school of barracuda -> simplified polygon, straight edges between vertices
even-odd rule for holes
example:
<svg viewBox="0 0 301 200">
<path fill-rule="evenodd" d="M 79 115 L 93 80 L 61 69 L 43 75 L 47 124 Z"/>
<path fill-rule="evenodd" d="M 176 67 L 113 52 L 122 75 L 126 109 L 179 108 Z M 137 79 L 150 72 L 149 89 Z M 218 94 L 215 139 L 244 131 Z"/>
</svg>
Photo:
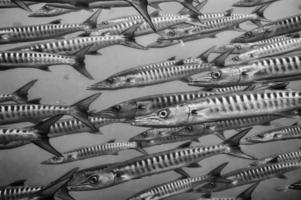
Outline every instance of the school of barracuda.
<svg viewBox="0 0 301 200">
<path fill-rule="evenodd" d="M 29 91 L 39 80 L 33 80 L 8 94 L 0 93 L 0 150 L 11 150 L 31 143 L 53 155 L 39 162 L 43 165 L 75 164 L 91 158 L 103 156 L 119 156 L 119 151 L 136 150 L 141 155 L 122 161 L 103 164 L 82 169 L 75 167 L 48 184 L 43 186 L 28 186 L 23 179 L 0 186 L 0 200 L 50 200 L 54 199 L 75 200 L 68 192 L 77 192 L 103 189 L 149 176 L 172 171 L 182 178 L 149 187 L 122 199 L 137 200 L 161 200 L 189 192 L 200 194 L 200 200 L 216 200 L 231 199 L 244 200 L 259 199 L 256 191 L 262 181 L 273 178 L 286 179 L 285 173 L 301 169 L 301 150 L 277 153 L 266 156 L 250 155 L 247 147 L 262 143 L 301 139 L 301 125 L 297 123 L 301 115 L 301 91 L 294 90 L 289 87 L 290 82 L 301 80 L 301 14 L 289 16 L 272 21 L 264 15 L 269 6 L 285 0 L 238 0 L 231 8 L 217 12 L 203 13 L 202 10 L 210 0 L 30 0 L 0 0 L 0 9 L 20 8 L 30 12 L 27 17 L 52 17 L 84 10 L 91 12 L 91 16 L 81 23 L 65 24 L 58 19 L 45 24 L 0 27 L 0 45 L 17 44 L 23 42 L 34 42 L 0 51 L 0 70 L 4 73 L 20 68 L 38 69 L 50 73 L 50 68 L 59 65 L 68 65 L 88 79 L 94 79 L 86 67 L 86 55 L 100 56 L 102 49 L 117 45 L 122 45 L 142 52 L 152 48 L 162 48 L 206 38 L 216 38 L 218 34 L 224 31 L 234 31 L 243 32 L 240 36 L 233 38 L 229 44 L 209 47 L 197 57 L 178 58 L 174 56 L 154 63 L 136 65 L 90 84 L 86 90 L 119 90 L 127 88 L 138 88 L 174 81 L 199 88 L 195 90 L 165 93 L 134 98 L 116 104 L 101 110 L 90 110 L 90 105 L 103 94 L 99 92 L 69 105 L 41 104 L 42 97 L 29 98 Z M 109 140 L 93 145 L 84 144 L 80 147 L 63 152 L 57 150 L 49 139 L 85 132 L 98 135 L 105 134 L 98 128 L 119 122 L 148 129 L 124 141 Z M 227 156 L 250 161 L 249 165 L 238 169 L 223 171 L 231 162 L 224 162 L 195 177 L 191 176 L 184 168 L 200 170 L 203 160 L 222 154 Z M 116 7 L 133 7 L 138 14 L 98 21 L 103 9 L 110 9 Z M 293 123 L 268 129 L 258 133 L 250 134 L 254 126 L 272 126 L 272 121 L 283 118 L 292 119 Z M 301 189 L 300 177 L 298 181 L 287 183 L 278 183 L 274 190 L 283 193 Z M 162 13 L 160 3 L 178 2 L 184 8 L 176 13 Z M 221 197 L 214 197 L 216 192 L 244 185 L 250 185 L 236 195 Z M 149 154 L 146 148 L 178 142 L 185 142 L 175 148 Z M 154 33 L 158 35 L 156 40 L 145 46 L 136 42 L 136 37 Z M 203 137 L 214 134 L 221 141 L 217 144 L 207 144 Z M 235 7 L 251 7 L 251 14 L 235 13 Z M 239 26 L 245 22 L 250 22 L 257 27 L 248 31 Z M 33 12 L 29 6 L 43 3 L 40 9 Z M 228 138 L 224 133 L 229 130 L 235 130 L 235 134 Z M 24 122 L 33 123 L 29 126 L 21 127 L 14 124 Z M 213 54 L 219 54 L 213 59 L 208 59 Z M 155 8 L 154 12 L 149 12 L 148 7 Z"/>
</svg>

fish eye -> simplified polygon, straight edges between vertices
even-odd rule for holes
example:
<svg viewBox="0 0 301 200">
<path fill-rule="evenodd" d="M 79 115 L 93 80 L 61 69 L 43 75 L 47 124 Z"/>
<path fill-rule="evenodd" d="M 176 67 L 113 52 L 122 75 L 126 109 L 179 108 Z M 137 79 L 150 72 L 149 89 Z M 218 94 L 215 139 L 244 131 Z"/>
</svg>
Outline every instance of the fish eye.
<svg viewBox="0 0 301 200">
<path fill-rule="evenodd" d="M 187 126 L 186 125 L 185 130 L 189 131 L 189 132 L 193 130 L 193 127 L 191 126 Z"/>
<path fill-rule="evenodd" d="M 249 37 L 252 37 L 253 36 L 252 32 L 247 32 L 246 31 L 245 36 Z"/>
<path fill-rule="evenodd" d="M 215 79 L 219 79 L 221 76 L 222 75 L 220 71 L 215 71 L 217 72 L 212 72 L 211 75 L 212 78 Z"/>
<path fill-rule="evenodd" d="M 117 106 L 113 106 L 112 109 L 113 111 L 118 112 L 122 110 L 120 109 L 122 109 L 120 105 L 115 105 Z"/>
<path fill-rule="evenodd" d="M 131 78 L 127 78 L 126 81 L 128 83 L 129 83 L 133 80 Z"/>
<path fill-rule="evenodd" d="M 93 176 L 88 179 L 88 183 L 93 184 L 94 184 L 98 183 L 99 179 L 98 180 L 98 176 L 94 175 L 96 176 Z"/>
<path fill-rule="evenodd" d="M 236 56 L 231 59 L 234 61 L 239 61 L 239 57 L 237 56 Z"/>
<path fill-rule="evenodd" d="M 143 110 L 144 109 L 144 105 L 140 104 L 137 106 L 138 111 L 139 110 Z"/>
<path fill-rule="evenodd" d="M 110 78 L 105 81 L 111 84 L 115 83 L 114 82 L 114 79 L 112 78 Z"/>
<path fill-rule="evenodd" d="M 53 157 L 53 160 L 56 161 L 60 160 L 61 157 Z"/>
<path fill-rule="evenodd" d="M 239 45 L 237 45 L 234 47 L 238 50 L 241 50 L 243 48 Z"/>
<path fill-rule="evenodd" d="M 252 53 L 251 53 L 248 55 L 252 58 L 254 58 L 254 54 Z"/>
<path fill-rule="evenodd" d="M 165 118 L 168 116 L 168 111 L 166 110 L 161 110 L 163 111 L 159 111 L 158 114 L 159 117 L 164 119 Z"/>
<path fill-rule="evenodd" d="M 263 139 L 264 137 L 264 135 L 257 135 L 257 137 Z"/>
<path fill-rule="evenodd" d="M 6 40 L 8 40 L 9 39 L 9 35 L 7 34 L 2 34 L 1 37 L 1 39 Z"/>
<path fill-rule="evenodd" d="M 107 21 L 103 21 L 102 24 L 104 25 L 108 25 L 110 23 Z"/>
<path fill-rule="evenodd" d="M 175 36 L 176 34 L 176 32 L 174 31 L 169 31 L 168 34 L 170 36 Z"/>
</svg>

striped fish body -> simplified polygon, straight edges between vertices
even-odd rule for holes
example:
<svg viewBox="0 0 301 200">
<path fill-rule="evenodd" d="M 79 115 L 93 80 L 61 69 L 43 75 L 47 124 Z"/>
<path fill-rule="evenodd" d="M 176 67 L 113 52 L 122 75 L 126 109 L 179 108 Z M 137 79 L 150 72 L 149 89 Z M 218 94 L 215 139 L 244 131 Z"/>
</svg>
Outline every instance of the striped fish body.
<svg viewBox="0 0 301 200">
<path fill-rule="evenodd" d="M 177 133 L 181 130 L 185 128 L 186 127 L 178 127 L 174 128 L 163 128 L 153 129 L 149 129 L 129 139 L 129 141 L 143 142 L 144 141 L 155 140 L 159 138 L 164 138 L 172 135 Z"/>
<path fill-rule="evenodd" d="M 8 186 L 6 187 L 0 188 L 0 199 L 3 200 L 15 200 L 26 199 L 30 197 L 33 194 L 42 190 L 44 188 L 42 187 L 36 187 L 18 186 Z"/>
<path fill-rule="evenodd" d="M 15 3 L 10 0 L 1 0 L 0 3 L 0 8 L 16 8 L 17 6 Z M 29 5 L 38 4 L 30 1 L 29 1 L 25 1 L 26 5 Z"/>
<path fill-rule="evenodd" d="M 154 186 L 150 188 L 144 190 L 136 194 L 129 198 L 127 199 L 130 200 L 147 200 L 145 199 L 152 200 L 158 200 L 163 199 L 180 194 L 193 190 L 194 186 L 203 183 L 210 180 L 212 177 L 208 175 L 204 175 L 206 176 L 193 177 L 174 181 Z"/>
<path fill-rule="evenodd" d="M 294 139 L 300 139 L 301 137 L 301 126 L 295 125 L 293 126 L 288 126 L 274 129 L 266 131 L 263 132 L 250 137 L 246 138 L 246 142 L 253 144 L 254 143 L 262 143 L 278 141 Z"/>
<path fill-rule="evenodd" d="M 125 21 L 118 23 L 114 23 L 110 25 L 106 25 L 102 27 L 99 27 L 97 30 L 91 31 L 90 36 L 97 36 L 105 34 L 118 35 L 119 35 L 127 29 L 142 22 L 144 22 L 137 29 L 135 32 L 135 36 L 139 36 L 153 33 L 152 29 L 151 28 L 148 23 L 147 23 L 142 19 L 137 19 L 139 20 Z M 154 25 L 158 31 L 161 31 L 169 27 L 184 23 L 191 22 L 192 20 L 189 16 L 183 15 L 165 15 L 167 16 L 157 17 L 152 18 L 152 21 Z"/>
<path fill-rule="evenodd" d="M 90 27 L 88 25 L 80 24 L 42 24 L 40 25 L 33 25 L 29 26 L 13 27 L 1 28 L 0 31 L 0 44 L 3 44 L 17 42 L 23 42 L 40 40 L 49 39 L 62 36 L 80 31 L 85 31 L 89 30 Z"/>
<path fill-rule="evenodd" d="M 33 52 L 21 51 L 9 51 L 5 52 L 0 52 L 0 69 L 3 70 L 18 68 L 29 68 L 46 69 L 46 71 L 48 67 L 52 65 L 68 65 L 72 66 L 72 65 L 76 64 L 76 62 L 75 57 L 56 54 L 46 53 Z"/>
<path fill-rule="evenodd" d="M 262 40 L 276 36 L 287 34 L 299 31 L 301 30 L 301 22 L 300 24 L 301 19 L 301 15 L 296 15 L 292 16 L 275 21 L 271 22 L 260 27 L 259 27 L 247 32 L 240 36 L 231 40 L 231 43 L 242 43 L 255 42 L 259 40 Z"/>
<path fill-rule="evenodd" d="M 293 39 L 282 41 L 281 41 L 277 43 L 270 44 L 259 47 L 233 57 L 231 61 L 226 61 L 226 65 L 236 64 L 240 64 L 259 59 L 267 57 L 277 56 L 280 55 L 299 50 L 301 49 L 301 38 L 291 38 Z"/>
<path fill-rule="evenodd" d="M 232 54 L 239 54 L 244 53 L 250 50 L 267 45 L 268 45 L 284 41 L 291 40 L 292 38 L 288 36 L 282 35 L 281 36 L 277 36 L 270 38 L 262 40 L 256 41 L 258 42 L 242 43 L 236 43 L 228 44 L 218 47 L 215 51 L 215 52 L 220 53 L 222 53 L 226 51 L 233 50 Z"/>
<path fill-rule="evenodd" d="M 95 157 L 106 155 L 116 155 L 119 153 L 118 152 L 130 149 L 136 149 L 137 147 L 137 143 L 135 142 L 108 142 L 108 143 L 97 145 L 85 147 L 83 147 L 69 151 L 62 153 L 62 157 L 53 157 L 41 163 L 44 164 L 62 164 L 77 161 Z"/>
<path fill-rule="evenodd" d="M 53 7 L 50 5 L 44 5 L 43 7 L 38 10 L 35 11 L 29 14 L 28 17 L 52 17 L 61 15 L 73 12 L 77 11 L 79 11 L 75 9 L 71 9 L 59 8 Z"/>
<path fill-rule="evenodd" d="M 89 90 L 100 90 L 98 89 L 107 90 L 118 89 L 134 87 L 139 87 L 158 84 L 176 80 L 179 80 L 190 76 L 210 69 L 212 64 L 201 64 L 195 63 L 193 64 L 175 65 L 154 69 L 146 70 L 138 72 L 131 72 L 129 71 L 123 74 L 114 75 L 103 81 L 94 84 L 88 87 Z"/>
<path fill-rule="evenodd" d="M 263 165 L 252 167 L 240 169 L 233 171 L 223 175 L 223 178 L 227 178 L 233 182 L 231 184 L 227 183 L 220 183 L 214 182 L 216 183 L 210 185 L 208 184 L 201 186 L 201 190 L 205 192 L 214 192 L 232 188 L 244 185 L 261 181 L 276 177 L 284 174 L 301 168 L 301 161 L 293 161 L 289 162 L 285 162 L 273 164 Z"/>
<path fill-rule="evenodd" d="M 259 91 L 252 91 L 232 93 L 225 94 L 208 97 L 200 100 L 163 109 L 145 116 L 137 117 L 132 123 L 132 125 L 155 127 L 164 127 L 185 126 L 189 124 L 194 124 L 210 122 L 220 120 L 259 116 L 266 115 L 274 115 L 278 116 L 284 113 L 291 112 L 296 109 L 300 109 L 301 103 L 301 93 L 297 91 L 285 91 L 279 90 L 275 91 L 267 90 L 261 90 Z"/>
<path fill-rule="evenodd" d="M 6 102 L 9 101 L 16 101 L 16 97 L 17 98 L 15 95 L 11 94 L 2 94 L 4 93 L 0 94 L 0 103 Z"/>
<path fill-rule="evenodd" d="M 121 35 L 107 35 L 105 36 L 82 37 L 79 37 L 52 41 L 42 42 L 44 43 L 31 44 L 26 46 L 20 47 L 18 47 L 12 50 L 25 51 L 31 51 L 49 53 L 68 55 L 72 55 L 76 52 L 77 52 L 86 47 L 90 47 L 87 52 L 90 53 L 94 53 L 98 51 L 99 49 L 107 47 L 112 45 L 121 44 L 125 41 L 125 37 Z"/>
<path fill-rule="evenodd" d="M 89 8 L 98 8 L 109 9 L 115 7 L 127 7 L 131 6 L 127 1 L 117 0 L 114 0 L 110 1 L 98 1 L 92 2 L 89 4 Z M 155 5 L 162 3 L 170 2 L 174 2 L 174 0 L 148 0 L 148 4 L 150 5 L 157 4 Z"/>
<path fill-rule="evenodd" d="M 289 152 L 276 155 L 269 156 L 258 160 L 250 164 L 250 166 L 255 166 L 259 165 L 275 163 L 288 162 L 301 160 L 301 151 L 299 150 L 297 151 Z"/>
<path fill-rule="evenodd" d="M 69 114 L 73 112 L 73 111 L 72 107 L 66 106 L 47 105 L 33 104 L 4 104 L 0 105 L 0 124 L 8 124 L 13 123 L 39 121 L 46 118 L 56 115 L 65 114 Z"/>
</svg>

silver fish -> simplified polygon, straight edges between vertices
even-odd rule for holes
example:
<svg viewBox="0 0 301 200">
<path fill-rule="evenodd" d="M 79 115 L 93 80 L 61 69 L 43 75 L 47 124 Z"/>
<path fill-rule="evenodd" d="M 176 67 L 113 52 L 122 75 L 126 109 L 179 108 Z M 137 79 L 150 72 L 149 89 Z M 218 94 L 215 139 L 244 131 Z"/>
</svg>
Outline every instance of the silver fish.
<svg viewBox="0 0 301 200">
<path fill-rule="evenodd" d="M 247 134 L 250 129 L 245 129 L 222 143 L 217 145 L 207 146 L 187 147 L 191 143 L 185 144 L 180 146 L 181 148 L 142 156 L 125 161 L 117 163 L 103 170 L 94 170 L 90 174 L 91 169 L 86 170 L 88 173 L 82 173 L 77 176 L 73 176 L 74 180 L 70 180 L 68 187 L 71 191 L 95 190 L 109 187 L 126 182 L 131 180 L 164 172 L 174 170 L 183 176 L 188 177 L 187 173 L 180 168 L 185 167 L 195 167 L 200 166 L 196 163 L 206 158 L 219 154 L 227 154 L 246 159 L 254 159 L 253 157 L 244 153 L 240 150 L 239 143 L 240 139 Z"/>
<path fill-rule="evenodd" d="M 131 149 L 135 149 L 140 152 L 144 152 L 145 153 L 136 142 L 115 142 L 115 140 L 111 140 L 107 142 L 108 143 L 98 145 L 83 147 L 82 147 L 62 153 L 61 156 L 56 156 L 42 162 L 41 164 L 52 165 L 62 164 L 77 161 L 95 157 L 107 155 L 118 155 L 118 152 Z"/>
<path fill-rule="evenodd" d="M 292 38 L 292 39 L 281 41 L 275 43 L 269 44 L 253 49 L 250 50 L 246 52 L 235 56 L 231 58 L 228 62 L 226 61 L 225 65 L 234 65 L 241 64 L 260 59 L 267 57 L 270 57 L 277 56 L 285 54 L 296 51 L 301 50 L 301 38 Z"/>
<path fill-rule="evenodd" d="M 134 33 L 140 24 L 131 27 L 123 32 L 122 35 L 107 35 L 103 36 L 83 37 L 79 37 L 68 39 L 64 39 L 52 41 L 47 41 L 42 43 L 32 44 L 15 48 L 9 51 L 30 51 L 47 53 L 51 53 L 67 55 L 71 55 L 80 50 L 88 47 L 86 54 L 93 54 L 91 55 L 99 54 L 97 51 L 100 49 L 114 45 L 122 45 L 138 49 L 147 49 L 141 45 L 137 44 L 134 37 Z"/>
<path fill-rule="evenodd" d="M 19 180 L 12 183 L 6 186 L 0 186 L 0 198 L 3 200 L 18 200 L 22 199 L 31 200 L 35 200 L 52 199 L 55 197 L 72 199 L 72 197 L 71 197 L 66 189 L 66 184 L 72 176 L 73 175 L 77 172 L 78 168 L 74 168 L 56 180 L 52 182 L 46 186 L 25 186 L 25 180 Z"/>
<path fill-rule="evenodd" d="M 102 93 L 97 93 L 86 98 L 74 104 L 69 106 L 59 105 L 23 104 L 0 104 L 0 124 L 4 124 L 24 122 L 28 121 L 30 122 L 39 120 L 56 115 L 70 115 L 81 121 L 91 129 L 92 131 L 97 132 L 98 130 L 88 119 L 88 111 L 89 105 L 99 97 Z"/>
<path fill-rule="evenodd" d="M 194 177 L 187 178 L 178 180 L 172 181 L 151 187 L 131 196 L 128 200 L 158 200 L 163 199 L 184 193 L 194 191 L 194 188 L 199 185 L 207 182 L 214 179 L 215 180 L 223 181 L 221 178 L 221 172 L 225 167 L 228 163 L 227 162 L 222 164 L 215 168 L 207 174 L 202 176 Z"/>
<path fill-rule="evenodd" d="M 70 9 L 60 8 L 52 7 L 51 4 L 47 4 L 43 6 L 40 9 L 33 12 L 28 15 L 28 17 L 52 17 L 61 15 L 73 12 L 79 11 L 79 9 Z"/>
<path fill-rule="evenodd" d="M 271 3 L 279 1 L 280 0 L 239 0 L 239 1 L 233 4 L 232 6 L 235 7 L 251 7 L 260 5 L 265 4 L 271 4 Z"/>
<path fill-rule="evenodd" d="M 281 178 L 287 178 L 282 174 L 296 170 L 301 168 L 301 161 L 292 161 L 290 162 L 284 162 L 280 163 L 263 165 L 252 167 L 244 168 L 236 170 L 233 171 L 223 175 L 222 177 L 224 178 L 232 181 L 232 183 L 230 183 L 212 182 L 204 185 L 199 188 L 198 189 L 199 192 L 208 192 L 208 193 L 220 191 L 244 185 L 261 181 L 269 179 L 276 177 Z"/>
<path fill-rule="evenodd" d="M 293 125 L 278 128 L 270 130 L 265 131 L 246 138 L 245 139 L 245 144 L 268 143 L 266 142 L 269 142 L 280 141 L 294 139 L 300 139 L 301 137 L 301 126 L 297 123 L 291 124 Z"/>
<path fill-rule="evenodd" d="M 80 50 L 75 53 L 71 56 L 49 53 L 26 51 L 6 51 L 0 52 L 0 71 L 15 69 L 22 68 L 32 68 L 41 70 L 46 71 L 50 71 L 49 68 L 50 66 L 59 65 L 68 65 L 80 73 L 84 76 L 90 79 L 93 79 L 92 75 L 88 72 L 85 66 L 85 56 L 89 50 L 91 46 L 87 46 Z"/>
<path fill-rule="evenodd" d="M 231 43 L 245 43 L 254 42 L 259 40 L 263 40 L 269 38 L 285 34 L 296 32 L 301 30 L 301 22 L 300 24 L 301 19 L 301 15 L 296 15 L 284 18 L 283 18 L 269 23 L 257 28 L 251 30 L 247 32 L 242 35 L 235 38 L 231 40 Z"/>
<path fill-rule="evenodd" d="M 35 41 L 37 40 L 52 39 L 56 37 L 60 37 L 69 34 L 81 31 L 88 31 L 92 28 L 95 28 L 99 14 L 100 14 L 100 10 L 98 10 L 90 17 L 86 21 L 81 24 L 60 24 L 60 20 L 56 20 L 47 24 L 34 25 L 15 27 L 10 27 L 0 28 L 0 44 L 14 43 L 19 42 Z"/>
<path fill-rule="evenodd" d="M 132 125 L 139 126 L 156 127 L 160 128 L 167 127 L 171 127 L 184 126 L 215 121 L 219 120 L 232 119 L 268 115 L 275 115 L 284 117 L 293 115 L 296 113 L 290 114 L 301 107 L 301 93 L 297 91 L 269 90 L 257 90 L 255 91 L 249 91 L 233 93 L 229 93 L 203 98 L 192 102 L 180 104 L 163 109 L 144 116 L 137 117 L 133 120 Z"/>
<path fill-rule="evenodd" d="M 12 93 L 10 94 L 6 94 L 0 93 L 0 103 L 11 101 L 13 101 L 17 103 L 21 103 L 22 104 L 31 102 L 28 99 L 28 92 L 33 86 L 37 81 L 37 79 L 36 79 L 27 83 Z"/>
</svg>

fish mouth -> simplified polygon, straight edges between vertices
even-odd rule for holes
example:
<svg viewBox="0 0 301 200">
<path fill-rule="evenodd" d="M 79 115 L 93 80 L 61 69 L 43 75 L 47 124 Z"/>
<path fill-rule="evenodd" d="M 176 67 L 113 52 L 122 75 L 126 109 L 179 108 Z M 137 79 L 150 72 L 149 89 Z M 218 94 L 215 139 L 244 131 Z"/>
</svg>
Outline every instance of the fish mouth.
<svg viewBox="0 0 301 200">
<path fill-rule="evenodd" d="M 154 126 L 159 125 L 157 124 L 161 121 L 156 117 L 136 117 L 131 123 L 132 126 Z"/>
<path fill-rule="evenodd" d="M 165 40 L 161 39 L 147 45 L 146 48 L 161 48 L 171 46 L 176 45 L 180 43 L 180 41 L 176 40 Z"/>
<path fill-rule="evenodd" d="M 204 77 L 202 78 L 198 78 L 189 80 L 187 84 L 192 86 L 196 86 L 205 87 L 212 86 L 211 77 Z"/>
<path fill-rule="evenodd" d="M 230 39 L 230 43 L 243 43 L 247 41 L 242 37 L 237 37 L 235 38 L 231 40 Z"/>
<path fill-rule="evenodd" d="M 105 83 L 103 82 L 99 82 L 94 84 L 93 84 L 87 87 L 86 90 L 106 90 L 113 89 Z"/>
<path fill-rule="evenodd" d="M 246 138 L 245 138 L 243 142 L 240 143 L 243 145 L 250 145 L 260 143 L 262 142 L 252 137 L 248 137 Z"/>
</svg>

